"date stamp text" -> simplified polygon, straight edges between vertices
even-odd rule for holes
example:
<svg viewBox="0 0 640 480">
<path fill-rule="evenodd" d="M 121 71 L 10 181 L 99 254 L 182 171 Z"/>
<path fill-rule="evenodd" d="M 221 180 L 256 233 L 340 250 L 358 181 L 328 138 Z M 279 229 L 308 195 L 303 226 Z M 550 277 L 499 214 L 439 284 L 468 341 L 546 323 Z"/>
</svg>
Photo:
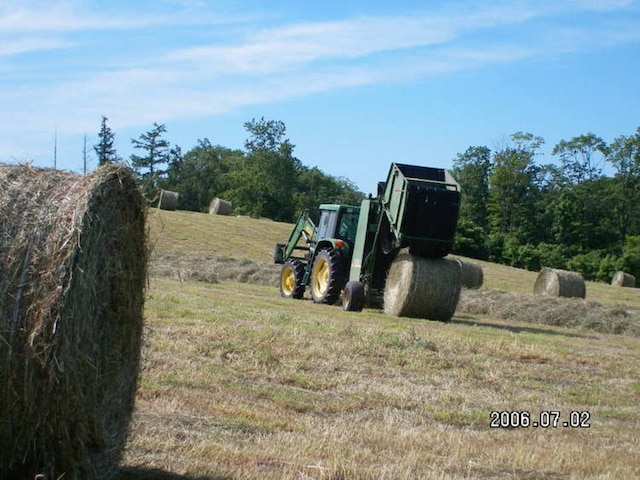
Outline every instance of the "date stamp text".
<svg viewBox="0 0 640 480">
<path fill-rule="evenodd" d="M 591 414 L 589 411 L 574 411 L 564 412 L 549 410 L 535 413 L 527 411 L 494 411 L 490 412 L 489 428 L 540 428 L 544 429 L 567 428 L 590 428 Z"/>
</svg>

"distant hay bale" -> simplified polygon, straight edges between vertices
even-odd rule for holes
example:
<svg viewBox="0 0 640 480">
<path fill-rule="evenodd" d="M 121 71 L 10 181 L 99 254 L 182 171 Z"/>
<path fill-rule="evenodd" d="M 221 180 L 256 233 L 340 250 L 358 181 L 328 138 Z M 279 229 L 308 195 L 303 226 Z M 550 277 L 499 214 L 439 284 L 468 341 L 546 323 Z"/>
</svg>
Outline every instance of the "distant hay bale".
<svg viewBox="0 0 640 480">
<path fill-rule="evenodd" d="M 636 282 L 636 278 L 632 275 L 622 271 L 618 271 L 614 276 L 610 284 L 614 286 L 624 287 L 635 288 Z"/>
<path fill-rule="evenodd" d="M 406 317 L 423 318 L 434 320 L 449 321 L 454 313 L 459 299 L 461 287 L 461 267 L 459 261 L 445 258 L 441 259 L 427 259 L 411 255 L 405 252 L 400 252 L 392 264 L 388 272 L 384 294 L 384 310 L 387 314 Z"/>
<path fill-rule="evenodd" d="M 232 204 L 231 202 L 215 197 L 210 204 L 209 211 L 210 214 L 223 215 L 230 215 L 232 212 Z"/>
<path fill-rule="evenodd" d="M 461 268 L 461 283 L 463 288 L 472 289 L 478 289 L 482 287 L 484 278 L 483 275 L 483 271 L 482 267 L 478 264 L 462 260 L 459 260 Z"/>
<path fill-rule="evenodd" d="M 85 177 L 52 169 L 0 165 L 0 479 L 48 478 L 83 479 L 108 478 L 114 474 L 123 452 L 134 401 L 140 356 L 148 250 L 145 224 L 146 204 L 130 170 L 114 165 L 101 167 Z"/>
<path fill-rule="evenodd" d="M 179 194 L 178 192 L 171 191 L 165 190 L 161 190 L 158 204 L 158 208 L 162 210 L 167 210 L 172 211 L 176 210 L 178 204 Z"/>
<path fill-rule="evenodd" d="M 572 297 L 585 298 L 586 294 L 586 287 L 584 279 L 580 273 L 557 269 L 543 268 L 540 272 L 534 285 L 534 294 L 557 297 Z"/>
</svg>

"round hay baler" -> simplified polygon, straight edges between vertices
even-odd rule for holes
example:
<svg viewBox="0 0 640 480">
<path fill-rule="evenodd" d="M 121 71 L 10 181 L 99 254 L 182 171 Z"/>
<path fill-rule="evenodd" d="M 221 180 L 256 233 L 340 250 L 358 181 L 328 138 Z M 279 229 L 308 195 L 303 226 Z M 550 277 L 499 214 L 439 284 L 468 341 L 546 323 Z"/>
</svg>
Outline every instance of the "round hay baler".
<svg viewBox="0 0 640 480">
<path fill-rule="evenodd" d="M 280 291 L 283 297 L 301 299 L 308 285 L 313 302 L 331 304 L 341 297 L 343 309 L 349 311 L 359 311 L 366 306 L 382 306 L 387 314 L 445 321 L 450 321 L 455 311 L 461 291 L 461 266 L 458 260 L 445 258 L 452 248 L 459 213 L 460 195 L 459 186 L 450 173 L 443 169 L 392 163 L 386 181 L 378 183 L 378 197 L 363 200 L 359 206 L 328 204 L 319 205 L 320 215 L 317 226 L 308 209 L 303 210 L 295 225 L 287 243 L 277 243 L 274 252 L 274 262 L 281 264 Z"/>
</svg>

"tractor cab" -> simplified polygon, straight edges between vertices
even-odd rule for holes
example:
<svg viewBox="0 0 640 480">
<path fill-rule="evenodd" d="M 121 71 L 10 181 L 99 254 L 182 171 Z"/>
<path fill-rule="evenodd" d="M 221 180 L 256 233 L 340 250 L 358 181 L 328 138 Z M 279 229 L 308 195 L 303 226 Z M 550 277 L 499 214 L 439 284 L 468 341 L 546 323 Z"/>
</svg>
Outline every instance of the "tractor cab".
<svg viewBox="0 0 640 480">
<path fill-rule="evenodd" d="M 357 231 L 358 221 L 360 211 L 360 207 L 329 204 L 324 204 L 320 206 L 320 216 L 315 237 L 317 239 L 337 239 L 345 241 L 352 247 L 355 241 Z"/>
</svg>

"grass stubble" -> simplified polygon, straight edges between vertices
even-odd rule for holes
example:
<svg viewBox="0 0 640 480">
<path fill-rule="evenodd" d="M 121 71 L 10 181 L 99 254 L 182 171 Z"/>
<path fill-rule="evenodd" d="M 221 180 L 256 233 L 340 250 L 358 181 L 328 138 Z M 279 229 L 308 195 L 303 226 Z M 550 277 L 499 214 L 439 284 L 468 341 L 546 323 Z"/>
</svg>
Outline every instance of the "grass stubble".
<svg viewBox="0 0 640 480">
<path fill-rule="evenodd" d="M 339 308 L 280 298 L 276 287 L 225 280 L 209 283 L 173 278 L 153 277 L 148 293 L 142 369 L 125 464 L 128 468 L 155 469 L 188 479 L 230 478 L 235 479 L 405 479 L 428 478 L 623 479 L 640 477 L 640 407 L 640 338 L 634 323 L 613 334 L 581 325 L 570 328 L 496 316 L 459 310 L 450 323 L 390 317 L 375 309 L 351 314 Z M 541 411 L 560 411 L 561 422 L 569 419 L 570 412 L 591 412 L 587 428 L 489 428 L 491 411 L 530 412 L 533 422 Z M 505 284 L 513 287 L 507 302 L 517 301 L 524 292 L 529 273 L 485 265 L 485 286 L 479 292 L 494 299 Z M 636 293 L 589 283 L 587 293 L 606 306 L 622 303 L 631 311 L 640 307 Z M 222 227 L 244 221 L 254 229 L 257 225 L 244 219 L 216 218 Z M 243 258 L 240 252 L 229 250 L 227 255 Z"/>
</svg>

